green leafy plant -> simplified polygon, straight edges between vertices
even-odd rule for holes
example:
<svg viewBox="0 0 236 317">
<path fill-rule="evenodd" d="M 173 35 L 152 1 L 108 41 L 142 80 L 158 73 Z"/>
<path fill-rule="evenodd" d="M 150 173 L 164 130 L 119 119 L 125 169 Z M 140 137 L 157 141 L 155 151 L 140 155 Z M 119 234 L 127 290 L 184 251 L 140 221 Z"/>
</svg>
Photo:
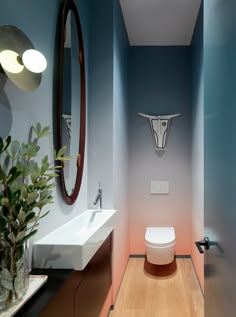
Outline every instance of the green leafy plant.
<svg viewBox="0 0 236 317">
<path fill-rule="evenodd" d="M 54 181 L 62 167 L 63 161 L 71 159 L 63 156 L 67 147 L 63 147 L 56 153 L 54 150 L 54 160 L 50 163 L 47 155 L 41 156 L 40 150 L 39 141 L 50 133 L 49 127 L 42 127 L 39 123 L 31 129 L 28 143 L 21 143 L 16 140 L 12 140 L 10 135 L 4 141 L 0 136 L 0 261 L 1 265 L 0 274 L 0 294 L 3 287 L 6 301 L 10 301 L 13 297 L 17 298 L 22 280 L 20 277 L 22 263 L 19 263 L 23 252 L 23 246 L 25 242 L 38 231 L 39 221 L 49 213 L 49 210 L 43 210 L 46 205 L 53 203 L 53 192 L 52 190 L 55 185 Z"/>
</svg>

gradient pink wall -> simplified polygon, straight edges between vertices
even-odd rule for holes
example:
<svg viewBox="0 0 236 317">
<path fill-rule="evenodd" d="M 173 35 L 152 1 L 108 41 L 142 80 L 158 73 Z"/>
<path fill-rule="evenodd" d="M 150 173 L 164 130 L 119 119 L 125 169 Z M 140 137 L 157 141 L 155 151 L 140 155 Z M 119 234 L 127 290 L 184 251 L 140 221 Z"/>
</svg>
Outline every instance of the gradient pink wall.
<svg viewBox="0 0 236 317">
<path fill-rule="evenodd" d="M 103 78 L 102 84 L 95 80 L 91 86 L 97 93 L 93 96 L 95 113 L 92 110 L 90 126 L 92 130 L 90 135 L 95 142 L 91 152 L 92 168 L 89 174 L 92 178 L 90 184 L 91 202 L 97 187 L 99 177 L 104 185 L 104 206 L 108 208 L 110 203 L 117 211 L 116 227 L 114 231 L 113 250 L 113 285 L 102 310 L 100 317 L 106 316 L 110 305 L 114 304 L 127 263 L 129 254 L 145 254 L 144 235 L 147 226 L 174 226 L 176 235 L 176 255 L 191 255 L 193 248 L 192 215 L 192 119 L 192 59 L 190 47 L 129 47 L 118 0 L 115 0 L 113 10 L 113 40 L 111 49 L 111 34 L 106 38 L 107 44 L 113 55 L 112 64 L 106 65 L 110 82 L 112 74 L 112 93 L 103 76 L 104 68 L 100 67 L 98 56 L 94 59 L 96 73 L 92 75 L 98 78 Z M 138 112 L 153 114 L 167 114 L 180 113 L 181 115 L 171 121 L 166 150 L 161 152 L 155 152 L 148 119 L 139 116 Z M 162 180 L 169 181 L 170 194 L 166 195 L 150 195 L 151 180 Z M 112 143 L 106 143 L 100 135 L 108 134 Z M 103 32 L 97 26 L 94 30 L 96 39 L 98 30 Z M 111 103 L 106 100 L 107 95 L 112 99 Z M 100 158 L 95 158 L 96 148 Z M 95 11 L 97 20 L 100 11 Z M 99 56 L 103 62 L 104 55 Z M 109 120 L 109 125 L 103 124 Z M 105 24 L 102 20 L 98 23 Z"/>
<path fill-rule="evenodd" d="M 129 220 L 130 254 L 144 254 L 145 250 L 144 238 L 146 226 L 173 226 L 176 234 L 176 254 L 183 255 L 190 255 L 192 238 L 191 187 L 191 81 L 191 52 L 189 47 L 132 47 L 130 56 L 129 69 L 129 194 Z M 150 125 L 148 120 L 138 115 L 138 112 L 157 115 L 180 113 L 181 115 L 171 121 L 166 150 L 157 152 L 154 148 Z M 163 181 L 169 181 L 169 195 L 151 195 L 150 191 L 151 185 L 151 180 Z"/>
<path fill-rule="evenodd" d="M 112 297 L 112 287 L 111 287 L 106 299 L 106 301 L 105 301 L 101 311 L 98 317 L 107 317 L 110 309 L 111 303 L 113 302 Z"/>
<path fill-rule="evenodd" d="M 111 305 L 115 303 L 116 296 L 125 270 L 129 255 L 128 216 L 127 194 L 128 190 L 127 178 L 128 170 L 128 147 L 127 124 L 127 91 L 128 75 L 127 77 L 129 44 L 121 10 L 120 5 L 118 0 L 93 0 L 91 3 L 91 23 L 90 27 L 91 35 L 90 56 L 91 60 L 90 67 L 90 97 L 89 118 L 88 173 L 88 183 L 89 187 L 88 192 L 89 205 L 92 207 L 93 201 L 97 191 L 99 179 L 103 190 L 103 208 L 115 208 L 117 211 L 113 239 L 112 270 L 112 288 L 107 298 L 100 316 L 106 316 Z"/>
<path fill-rule="evenodd" d="M 114 207 L 117 211 L 117 217 L 116 226 L 114 232 L 113 257 L 113 273 L 112 304 L 114 304 L 120 285 L 127 263 L 129 255 L 128 216 L 128 207 L 127 200 L 128 186 L 127 182 L 128 166 L 128 141 L 127 108 L 128 76 L 127 76 L 129 44 L 127 35 L 119 2 L 118 0 L 114 0 L 113 5 L 113 16 L 114 20 L 113 39 L 113 201 Z"/>
<path fill-rule="evenodd" d="M 168 160 L 166 155 L 166 161 L 161 163 L 157 168 L 153 163 L 154 169 L 152 172 L 150 167 L 145 169 L 142 164 L 149 163 L 144 160 L 140 163 L 138 159 L 133 163 L 130 173 L 136 174 L 130 177 L 132 184 L 129 189 L 130 193 L 129 200 L 129 223 L 130 245 L 130 254 L 144 254 L 145 250 L 144 239 L 146 227 L 151 226 L 174 226 L 176 235 L 176 254 L 183 255 L 187 255 L 191 254 L 192 226 L 190 170 L 184 163 L 179 163 L 178 168 L 175 168 L 172 160 Z M 169 195 L 150 195 L 150 183 L 151 179 L 160 180 L 169 180 L 170 190 Z M 176 155 L 174 160 L 181 162 L 181 158 Z M 161 159 L 152 154 L 160 163 Z M 139 169 L 139 173 L 136 172 Z"/>
<path fill-rule="evenodd" d="M 128 206 L 127 202 L 128 188 L 127 180 L 128 168 L 128 157 L 127 112 L 127 92 L 128 78 L 127 74 L 128 62 L 128 55 L 129 45 L 119 2 L 118 0 L 113 0 L 113 16 L 113 39 L 112 48 L 113 56 L 111 74 L 112 72 L 112 105 L 104 100 L 104 104 L 110 109 L 106 112 L 103 104 L 97 110 L 100 114 L 102 120 L 98 126 L 97 123 L 97 117 L 94 118 L 96 122 L 93 123 L 97 125 L 96 134 L 100 128 L 105 134 L 109 134 L 112 139 L 112 148 L 109 149 L 109 156 L 102 152 L 101 155 L 103 166 L 106 170 L 103 176 L 109 186 L 112 193 L 112 201 L 110 202 L 117 211 L 113 239 L 112 270 L 112 286 L 110 291 L 104 304 L 103 309 L 99 317 L 106 317 L 110 307 L 115 303 L 116 297 L 125 271 L 129 256 L 128 214 Z M 109 112 L 110 125 L 112 125 L 112 130 L 109 130 L 105 122 Z M 103 138 L 98 140 L 103 148 L 108 146 Z M 104 94 L 111 92 L 104 85 Z M 112 162 L 112 168 L 108 167 Z M 96 161 L 95 168 L 98 168 Z M 105 116 L 101 116 L 102 112 Z M 103 73 L 100 77 L 103 78 Z"/>
</svg>

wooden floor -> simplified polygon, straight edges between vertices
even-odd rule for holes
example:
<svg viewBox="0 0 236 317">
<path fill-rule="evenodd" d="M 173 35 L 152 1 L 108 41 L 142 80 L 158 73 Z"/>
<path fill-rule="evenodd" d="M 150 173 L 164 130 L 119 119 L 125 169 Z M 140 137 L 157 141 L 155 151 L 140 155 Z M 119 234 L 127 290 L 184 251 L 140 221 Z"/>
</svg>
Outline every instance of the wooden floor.
<svg viewBox="0 0 236 317">
<path fill-rule="evenodd" d="M 167 266 L 154 266 L 150 264 L 143 258 L 130 258 L 127 267 L 113 311 L 111 311 L 109 317 L 204 317 L 204 312 L 203 296 L 194 271 L 191 258 L 178 258 L 171 264 Z"/>
</svg>

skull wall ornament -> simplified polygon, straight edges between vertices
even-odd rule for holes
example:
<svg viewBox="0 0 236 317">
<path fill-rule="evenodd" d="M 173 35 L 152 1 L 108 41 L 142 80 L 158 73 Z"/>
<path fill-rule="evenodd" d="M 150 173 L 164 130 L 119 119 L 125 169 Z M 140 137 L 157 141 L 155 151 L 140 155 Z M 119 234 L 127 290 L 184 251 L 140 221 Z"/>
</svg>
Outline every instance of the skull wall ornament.
<svg viewBox="0 0 236 317">
<path fill-rule="evenodd" d="M 137 113 L 140 115 L 146 118 L 148 118 L 150 123 L 151 129 L 153 135 L 154 145 L 156 150 L 165 150 L 166 146 L 167 136 L 170 125 L 170 119 L 179 116 L 180 114 L 167 115 L 155 116 L 145 114 L 141 113 Z"/>
</svg>

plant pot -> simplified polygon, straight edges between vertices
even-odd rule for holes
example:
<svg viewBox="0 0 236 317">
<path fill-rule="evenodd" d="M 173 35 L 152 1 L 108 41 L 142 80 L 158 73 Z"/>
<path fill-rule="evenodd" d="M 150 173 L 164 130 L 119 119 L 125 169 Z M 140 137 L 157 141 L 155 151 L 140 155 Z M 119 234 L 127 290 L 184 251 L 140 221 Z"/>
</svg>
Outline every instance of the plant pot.
<svg viewBox="0 0 236 317">
<path fill-rule="evenodd" d="M 28 239 L 24 244 L 10 247 L 6 247 L 0 243 L 0 265 L 1 263 L 0 272 L 0 310 L 3 310 L 10 306 L 10 305 L 23 297 L 26 292 L 28 288 L 29 282 L 29 270 L 28 266 L 29 262 L 29 254 Z"/>
</svg>

